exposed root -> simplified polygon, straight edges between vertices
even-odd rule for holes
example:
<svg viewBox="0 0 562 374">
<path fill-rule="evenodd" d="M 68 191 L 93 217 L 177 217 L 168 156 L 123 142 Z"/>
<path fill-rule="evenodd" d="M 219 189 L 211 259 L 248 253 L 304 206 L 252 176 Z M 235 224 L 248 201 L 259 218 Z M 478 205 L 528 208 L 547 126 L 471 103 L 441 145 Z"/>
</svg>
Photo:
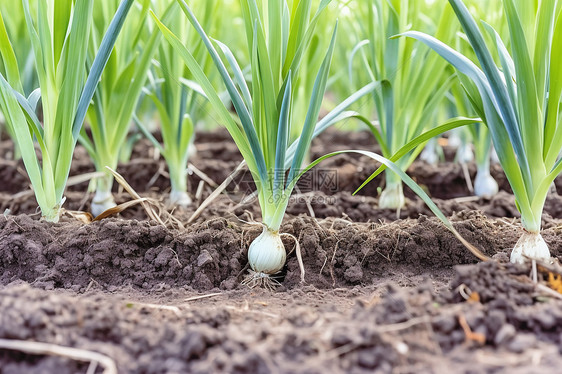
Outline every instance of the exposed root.
<svg viewBox="0 0 562 374">
<path fill-rule="evenodd" d="M 305 273 L 304 264 L 302 259 L 302 255 L 300 245 L 297 239 L 294 235 L 287 233 L 283 233 L 279 235 L 282 237 L 288 237 L 294 240 L 295 244 L 295 248 L 294 249 L 296 253 L 297 259 L 301 273 L 301 283 L 305 283 Z M 288 253 L 290 254 L 292 251 Z"/>
<path fill-rule="evenodd" d="M 248 269 L 249 274 L 246 277 L 241 283 L 242 284 L 247 286 L 252 289 L 258 287 L 264 288 L 270 291 L 274 291 L 278 287 L 282 284 L 275 278 L 279 278 L 281 276 L 277 276 L 263 273 L 264 272 L 256 272 L 250 269 Z"/>
</svg>

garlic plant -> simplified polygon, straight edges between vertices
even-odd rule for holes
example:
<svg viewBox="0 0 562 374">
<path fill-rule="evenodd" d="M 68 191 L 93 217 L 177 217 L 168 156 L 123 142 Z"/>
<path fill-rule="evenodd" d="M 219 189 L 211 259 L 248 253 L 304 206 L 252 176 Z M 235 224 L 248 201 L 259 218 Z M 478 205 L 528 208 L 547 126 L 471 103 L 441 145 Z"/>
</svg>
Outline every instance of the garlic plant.
<svg viewBox="0 0 562 374">
<path fill-rule="evenodd" d="M 469 137 L 468 142 L 474 144 L 474 153 L 469 153 L 472 157 L 469 161 L 476 161 L 477 172 L 473 183 L 474 195 L 481 197 L 493 197 L 498 193 L 499 187 L 496 181 L 490 174 L 491 148 L 491 135 L 487 127 L 481 123 L 475 123 L 463 129 Z M 452 88 L 456 109 L 461 113 L 471 114 L 475 111 L 471 108 L 469 99 L 458 82 Z M 468 143 L 465 140 L 464 144 Z"/>
<path fill-rule="evenodd" d="M 80 135 L 80 141 L 91 157 L 97 170 L 105 175 L 95 180 L 95 193 L 91 203 L 91 212 L 95 216 L 116 205 L 112 191 L 114 177 L 106 168 L 116 169 L 121 150 L 125 145 L 136 107 L 146 80 L 147 74 L 161 39 L 161 35 L 155 31 L 150 19 L 147 15 L 151 5 L 150 0 L 142 0 L 137 2 L 124 26 L 123 31 L 117 40 L 93 99 L 93 104 L 89 109 L 87 115 L 91 136 L 84 127 Z M 108 15 L 112 14 L 119 5 L 120 0 L 104 0 L 97 4 L 97 11 L 93 16 L 93 23 L 89 56 L 91 61 L 106 27 L 110 19 Z"/>
<path fill-rule="evenodd" d="M 167 205 L 171 207 L 188 207 L 192 201 L 187 191 L 187 162 L 194 150 L 193 143 L 195 131 L 195 126 L 205 115 L 208 108 L 203 104 L 207 97 L 200 86 L 195 82 L 189 70 L 185 67 L 181 55 L 169 43 L 161 43 L 155 56 L 149 78 L 149 83 L 144 90 L 145 97 L 155 106 L 160 124 L 160 130 L 163 142 L 161 143 L 151 134 L 147 126 L 142 121 L 137 119 L 136 123 L 144 134 L 160 152 L 167 164 L 170 178 L 171 188 Z M 173 11 L 167 23 L 168 28 L 186 45 L 193 49 L 193 54 L 205 73 L 209 75 L 213 63 L 196 31 L 190 28 L 181 11 L 178 4 L 172 3 Z M 203 3 L 198 4 L 197 13 L 201 15 L 203 29 L 217 29 L 220 22 L 217 13 L 219 2 L 212 0 L 208 0 Z M 163 14 L 169 3 L 159 0 L 153 0 L 153 9 Z"/>
<path fill-rule="evenodd" d="M 476 123 L 463 130 L 469 134 L 469 140 L 472 144 L 474 148 L 474 161 L 476 162 L 477 172 L 473 183 L 474 187 L 474 195 L 482 197 L 492 197 L 496 195 L 499 189 L 497 182 L 490 174 L 490 167 L 492 148 L 491 134 L 487 127 L 483 124 Z M 507 36 L 509 32 L 502 9 L 501 0 L 480 1 L 476 0 L 469 0 L 466 4 L 471 13 L 477 18 L 481 18 L 485 17 L 487 22 L 495 28 L 502 37 Z M 465 78 L 461 75 L 459 81 L 454 84 L 451 90 L 457 112 L 464 115 L 474 115 L 475 113 L 471 106 L 470 100 L 466 93 L 462 87 L 462 82 Z M 477 62 L 477 57 L 468 40 L 465 34 L 460 33 L 455 43 L 457 50 L 474 62 Z M 493 42 L 492 38 L 488 38 L 487 42 Z"/>
<path fill-rule="evenodd" d="M 313 137 L 330 125 L 351 115 L 344 113 L 345 108 L 374 89 L 374 84 L 370 84 L 358 91 L 318 122 L 318 118 L 325 90 L 336 37 L 335 28 L 329 46 L 316 76 L 307 111 L 303 118 L 296 118 L 293 108 L 304 56 L 310 44 L 316 24 L 330 0 L 323 0 L 314 12 L 311 0 L 263 2 L 255 0 L 241 0 L 248 50 L 251 57 L 250 72 L 252 81 L 248 82 L 231 50 L 228 46 L 209 37 L 191 10 L 183 0 L 176 0 L 205 45 L 225 85 L 238 118 L 234 119 L 192 53 L 172 31 L 156 18 L 160 29 L 167 40 L 179 54 L 232 136 L 249 168 L 255 183 L 262 215 L 263 231 L 250 246 L 248 257 L 253 273 L 250 284 L 272 283 L 270 276 L 280 271 L 284 266 L 286 255 L 279 231 L 290 196 L 301 173 L 301 167 Z M 289 147 L 289 135 L 292 126 L 303 126 L 299 138 Z"/>
<path fill-rule="evenodd" d="M 0 106 L 14 140 L 21 152 L 23 161 L 44 220 L 58 222 L 64 200 L 64 193 L 74 150 L 87 110 L 99 80 L 124 21 L 134 1 L 130 0 L 122 1 L 106 30 L 99 46 L 91 57 L 91 64 L 89 72 L 84 69 L 86 65 L 94 10 L 94 0 L 69 1 L 61 2 L 38 0 L 23 0 L 25 20 L 35 59 L 35 68 L 40 86 L 25 98 L 17 58 L 5 28 L 0 26 L 0 53 L 6 73 L 0 74 Z M 40 105 L 42 109 L 42 124 L 35 113 Z M 36 156 L 34 141 L 39 145 L 41 157 Z M 2 11 L 0 21 L 6 17 Z"/>
<path fill-rule="evenodd" d="M 32 93 L 38 85 L 38 78 L 35 69 L 35 56 L 31 44 L 31 39 L 28 34 L 23 5 L 22 1 L 15 1 L 11 2 L 0 2 L 0 14 L 10 15 L 4 18 L 0 17 L 0 35 L 4 35 L 9 36 L 9 40 L 4 39 L 0 40 L 0 45 L 6 47 L 10 46 L 16 59 L 19 71 L 22 93 L 26 97 Z M 12 131 L 11 127 L 6 125 L 5 119 L 0 109 L 0 135 L 4 129 L 13 140 L 15 135 Z M 21 159 L 21 152 L 15 143 L 12 159 L 17 160 Z M 0 57 L 0 71 L 6 78 L 7 70 L 4 61 Z"/>
<path fill-rule="evenodd" d="M 446 63 L 424 46 L 409 39 L 391 37 L 406 30 L 421 28 L 433 33 L 445 40 L 453 40 L 457 28 L 449 22 L 452 12 L 450 7 L 426 7 L 423 2 L 415 0 L 359 0 L 347 3 L 358 30 L 359 40 L 352 51 L 349 60 L 349 81 L 353 88 L 353 82 L 375 81 L 380 83 L 380 88 L 374 92 L 373 97 L 379 126 L 370 126 L 381 148 L 382 155 L 390 159 L 400 148 L 432 126 L 435 120 L 436 113 L 453 81 L 451 70 L 446 68 Z M 379 199 L 379 207 L 398 210 L 404 206 L 405 201 L 401 179 L 394 173 L 385 173 L 386 185 Z M 405 171 L 421 151 L 422 146 L 396 162 Z"/>
<path fill-rule="evenodd" d="M 463 55 L 431 36 L 415 31 L 403 33 L 408 37 L 418 39 L 436 51 L 456 68 L 464 78 L 463 83 L 473 107 L 480 115 L 489 128 L 498 157 L 514 193 L 517 207 L 520 212 L 524 232 L 511 254 L 511 261 L 517 263 L 525 262 L 527 257 L 550 262 L 550 253 L 540 233 L 542 212 L 551 184 L 562 170 L 562 117 L 560 113 L 562 84 L 562 2 L 557 0 L 530 1 L 524 0 L 503 0 L 504 11 L 509 30 L 510 52 L 499 35 L 490 25 L 482 21 L 482 27 L 490 35 L 495 52 L 499 58 L 500 66 L 496 65 L 479 27 L 462 0 L 449 0 L 478 59 L 480 67 Z"/>
</svg>

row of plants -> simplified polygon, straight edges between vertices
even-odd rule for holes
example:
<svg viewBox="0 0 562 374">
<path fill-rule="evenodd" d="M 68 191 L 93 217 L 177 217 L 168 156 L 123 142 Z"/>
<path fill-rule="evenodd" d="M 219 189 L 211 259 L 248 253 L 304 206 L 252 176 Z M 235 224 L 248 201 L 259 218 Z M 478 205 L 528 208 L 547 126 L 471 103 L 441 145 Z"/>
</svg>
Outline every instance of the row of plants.
<svg viewBox="0 0 562 374">
<path fill-rule="evenodd" d="M 6 128 L 17 148 L 16 157 L 22 157 L 44 219 L 56 222 L 60 215 L 74 148 L 79 141 L 87 150 L 101 176 L 93 181 L 92 213 L 96 215 L 115 205 L 111 191 L 114 179 L 105 167 L 114 168 L 128 157 L 128 145 L 143 133 L 166 159 L 171 181 L 170 205 L 190 205 L 185 173 L 197 126 L 218 122 L 228 129 L 254 179 L 262 215 L 263 233 L 250 245 L 248 257 L 257 282 L 271 283 L 269 276 L 283 268 L 286 254 L 279 231 L 292 192 L 300 176 L 323 160 L 344 152 L 335 152 L 307 164 L 311 140 L 334 123 L 358 124 L 371 130 L 382 153 L 349 150 L 369 157 L 383 164 L 361 187 L 384 171 L 386 186 L 379 198 L 380 208 L 400 209 L 404 205 L 403 182 L 413 189 L 455 235 L 481 259 L 488 257 L 464 241 L 423 190 L 405 172 L 423 150 L 427 160 L 437 160 L 434 138 L 448 131 L 462 140 L 458 159 L 467 160 L 466 151 L 473 144 L 478 171 L 474 190 L 477 195 L 493 195 L 498 189 L 489 172 L 492 146 L 513 190 L 525 231 L 512 253 L 512 262 L 522 262 L 528 257 L 549 261 L 550 253 L 540 234 L 542 210 L 552 183 L 561 170 L 562 130 L 560 101 L 562 92 L 562 12 L 559 0 L 526 0 L 480 1 L 354 0 L 212 1 L 112 0 L 94 4 L 93 0 L 40 1 L 22 0 L 22 8 L 0 5 L 0 105 Z M 162 143 L 154 133 L 160 131 Z"/>
</svg>

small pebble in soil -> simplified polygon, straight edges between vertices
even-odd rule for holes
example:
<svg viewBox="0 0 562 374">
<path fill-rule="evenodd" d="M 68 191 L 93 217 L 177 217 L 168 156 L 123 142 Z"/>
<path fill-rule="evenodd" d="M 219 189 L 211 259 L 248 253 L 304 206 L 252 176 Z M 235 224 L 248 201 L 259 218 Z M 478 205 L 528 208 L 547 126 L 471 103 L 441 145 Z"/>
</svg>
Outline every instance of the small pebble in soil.
<svg viewBox="0 0 562 374">
<path fill-rule="evenodd" d="M 200 254 L 197 259 L 197 266 L 200 267 L 201 267 L 211 262 L 213 262 L 213 259 L 209 252 L 207 250 L 203 250 Z"/>
<path fill-rule="evenodd" d="M 509 341 L 516 335 L 516 330 L 514 326 L 510 324 L 503 324 L 496 334 L 494 338 L 494 343 L 496 346 L 500 346 Z"/>
<path fill-rule="evenodd" d="M 506 252 L 499 252 L 492 256 L 492 259 L 497 261 L 501 263 L 506 263 L 510 262 L 509 259 L 509 257 Z"/>
<path fill-rule="evenodd" d="M 360 366 L 371 369 L 375 368 L 377 364 L 377 357 L 371 349 L 363 349 L 359 351 L 358 356 L 358 362 Z"/>
</svg>

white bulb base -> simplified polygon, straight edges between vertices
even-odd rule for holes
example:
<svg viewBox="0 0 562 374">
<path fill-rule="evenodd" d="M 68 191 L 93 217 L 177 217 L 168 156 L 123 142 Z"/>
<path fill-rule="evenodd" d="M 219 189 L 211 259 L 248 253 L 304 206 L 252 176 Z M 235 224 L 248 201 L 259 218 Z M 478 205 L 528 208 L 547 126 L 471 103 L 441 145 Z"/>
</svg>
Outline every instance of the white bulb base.
<svg viewBox="0 0 562 374">
<path fill-rule="evenodd" d="M 99 215 L 108 209 L 115 207 L 116 205 L 113 195 L 110 191 L 100 191 L 96 191 L 91 204 L 91 212 L 94 217 Z"/>
<path fill-rule="evenodd" d="M 511 263 L 522 264 L 532 259 L 546 262 L 550 262 L 551 258 L 550 252 L 546 243 L 540 233 L 533 233 L 525 231 L 516 244 L 511 254 L 510 259 Z"/>
<path fill-rule="evenodd" d="M 271 231 L 265 226 L 262 232 L 251 244 L 248 251 L 248 260 L 251 267 L 254 272 L 266 274 L 270 275 L 279 272 L 285 264 L 286 258 L 286 251 L 280 236 L 278 232 Z"/>
<path fill-rule="evenodd" d="M 474 182 L 474 194 L 479 197 L 493 197 L 498 193 L 499 189 L 498 183 L 496 181 L 490 174 L 488 169 L 484 170 L 478 169 Z"/>
<path fill-rule="evenodd" d="M 174 207 L 187 207 L 191 205 L 192 204 L 192 200 L 188 194 L 188 193 L 184 191 L 172 190 L 170 193 L 168 201 L 169 206 Z"/>
<path fill-rule="evenodd" d="M 390 209 L 395 210 L 402 209 L 405 205 L 405 200 L 402 183 L 398 181 L 398 183 L 387 184 L 386 188 L 382 192 L 379 198 L 379 208 L 384 209 Z"/>
</svg>

